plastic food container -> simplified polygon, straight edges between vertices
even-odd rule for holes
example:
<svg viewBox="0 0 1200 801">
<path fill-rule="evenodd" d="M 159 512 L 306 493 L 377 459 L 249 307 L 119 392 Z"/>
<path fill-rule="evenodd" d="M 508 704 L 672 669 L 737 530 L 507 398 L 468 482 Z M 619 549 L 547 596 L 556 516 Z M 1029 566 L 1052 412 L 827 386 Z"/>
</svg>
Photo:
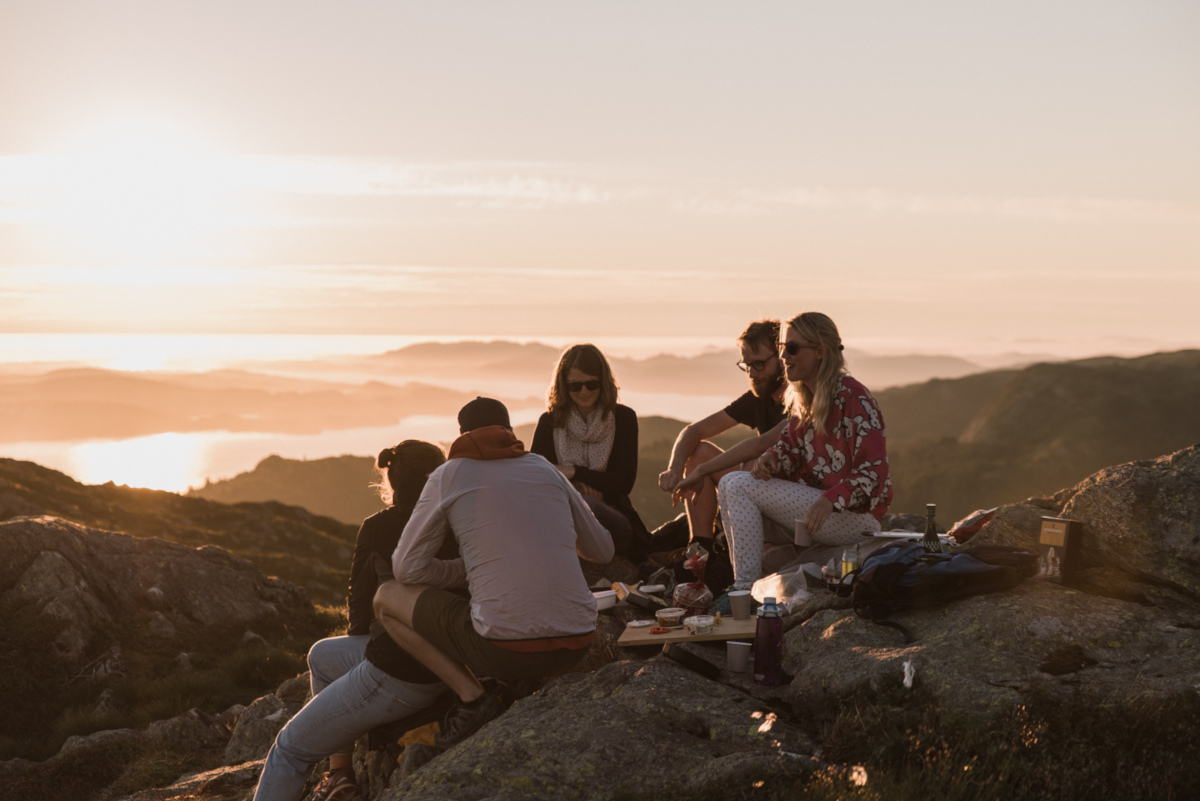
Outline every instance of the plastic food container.
<svg viewBox="0 0 1200 801">
<path fill-rule="evenodd" d="M 690 634 L 706 634 L 713 632 L 714 622 L 714 617 L 709 615 L 696 615 L 684 619 L 683 624 Z"/>
<path fill-rule="evenodd" d="M 598 591 L 593 592 L 598 610 L 602 610 L 610 608 L 616 605 L 618 599 L 616 591 L 610 590 Z"/>
<path fill-rule="evenodd" d="M 682 626 L 685 610 L 681 608 L 670 607 L 656 611 L 656 618 L 660 626 L 671 628 L 678 628 Z"/>
</svg>

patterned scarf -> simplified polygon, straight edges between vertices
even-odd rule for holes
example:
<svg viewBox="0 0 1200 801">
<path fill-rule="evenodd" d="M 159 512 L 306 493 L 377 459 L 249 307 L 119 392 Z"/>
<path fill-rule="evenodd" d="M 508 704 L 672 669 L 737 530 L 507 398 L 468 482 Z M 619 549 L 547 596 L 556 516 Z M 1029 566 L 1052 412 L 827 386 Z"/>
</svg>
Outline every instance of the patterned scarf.
<svg viewBox="0 0 1200 801">
<path fill-rule="evenodd" d="M 587 468 L 598 471 L 605 471 L 610 456 L 615 436 L 615 413 L 602 414 L 597 412 L 592 413 L 590 422 L 585 422 L 577 409 L 572 407 L 565 426 L 553 429 L 555 449 L 560 464 Z"/>
</svg>

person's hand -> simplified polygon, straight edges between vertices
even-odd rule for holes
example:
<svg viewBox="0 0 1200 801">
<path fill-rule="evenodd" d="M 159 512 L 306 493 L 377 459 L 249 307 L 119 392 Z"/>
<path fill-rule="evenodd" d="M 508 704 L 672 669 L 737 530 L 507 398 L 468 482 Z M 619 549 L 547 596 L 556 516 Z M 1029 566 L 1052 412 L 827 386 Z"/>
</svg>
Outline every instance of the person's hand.
<svg viewBox="0 0 1200 801">
<path fill-rule="evenodd" d="M 757 479 L 764 480 L 772 478 L 777 470 L 779 465 L 779 458 L 776 452 L 772 450 L 766 450 L 755 462 L 750 471 L 752 476 Z"/>
<path fill-rule="evenodd" d="M 821 527 L 831 515 L 833 511 L 833 503 L 823 495 L 809 508 L 805 516 L 804 521 L 806 530 L 810 536 L 814 535 Z"/>
<path fill-rule="evenodd" d="M 602 493 L 587 484 L 580 482 L 574 482 L 574 485 L 583 497 L 590 497 L 598 500 L 602 500 Z"/>
<path fill-rule="evenodd" d="M 682 477 L 682 467 L 675 469 L 669 469 L 660 473 L 658 477 L 658 485 L 660 489 L 666 492 L 674 492 Z"/>
</svg>

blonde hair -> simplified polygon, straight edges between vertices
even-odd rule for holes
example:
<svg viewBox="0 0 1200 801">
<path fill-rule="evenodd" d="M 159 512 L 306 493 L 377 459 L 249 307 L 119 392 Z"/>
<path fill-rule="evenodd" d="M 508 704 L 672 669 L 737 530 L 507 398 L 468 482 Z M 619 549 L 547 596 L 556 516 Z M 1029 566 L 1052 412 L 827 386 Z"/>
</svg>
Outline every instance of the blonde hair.
<svg viewBox="0 0 1200 801">
<path fill-rule="evenodd" d="M 784 398 L 786 414 L 811 421 L 818 433 L 827 434 L 827 423 L 836 392 L 840 376 L 846 373 L 846 368 L 841 337 L 834 322 L 827 315 L 817 312 L 804 312 L 789 321 L 788 326 L 807 342 L 822 347 L 822 359 L 812 389 L 800 381 L 790 382 Z"/>
</svg>

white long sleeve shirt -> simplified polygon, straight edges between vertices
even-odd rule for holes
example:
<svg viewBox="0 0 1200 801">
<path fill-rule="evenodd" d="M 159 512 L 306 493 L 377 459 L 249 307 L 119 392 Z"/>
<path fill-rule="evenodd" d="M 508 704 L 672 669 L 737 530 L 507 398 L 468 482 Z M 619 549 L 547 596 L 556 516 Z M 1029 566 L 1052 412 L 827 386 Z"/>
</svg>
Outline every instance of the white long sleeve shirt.
<svg viewBox="0 0 1200 801">
<path fill-rule="evenodd" d="M 469 587 L 473 627 L 483 637 L 495 640 L 521 640 L 579 635 L 595 630 L 596 602 L 583 576 L 578 557 L 597 562 L 611 561 L 615 549 L 610 536 L 565 477 L 540 455 L 526 454 L 519 457 L 489 460 L 453 457 L 430 475 L 392 557 L 395 579 L 407 584 L 425 584 L 440 588 Z M 462 558 L 446 561 L 434 558 L 446 535 L 456 537 Z"/>
</svg>

